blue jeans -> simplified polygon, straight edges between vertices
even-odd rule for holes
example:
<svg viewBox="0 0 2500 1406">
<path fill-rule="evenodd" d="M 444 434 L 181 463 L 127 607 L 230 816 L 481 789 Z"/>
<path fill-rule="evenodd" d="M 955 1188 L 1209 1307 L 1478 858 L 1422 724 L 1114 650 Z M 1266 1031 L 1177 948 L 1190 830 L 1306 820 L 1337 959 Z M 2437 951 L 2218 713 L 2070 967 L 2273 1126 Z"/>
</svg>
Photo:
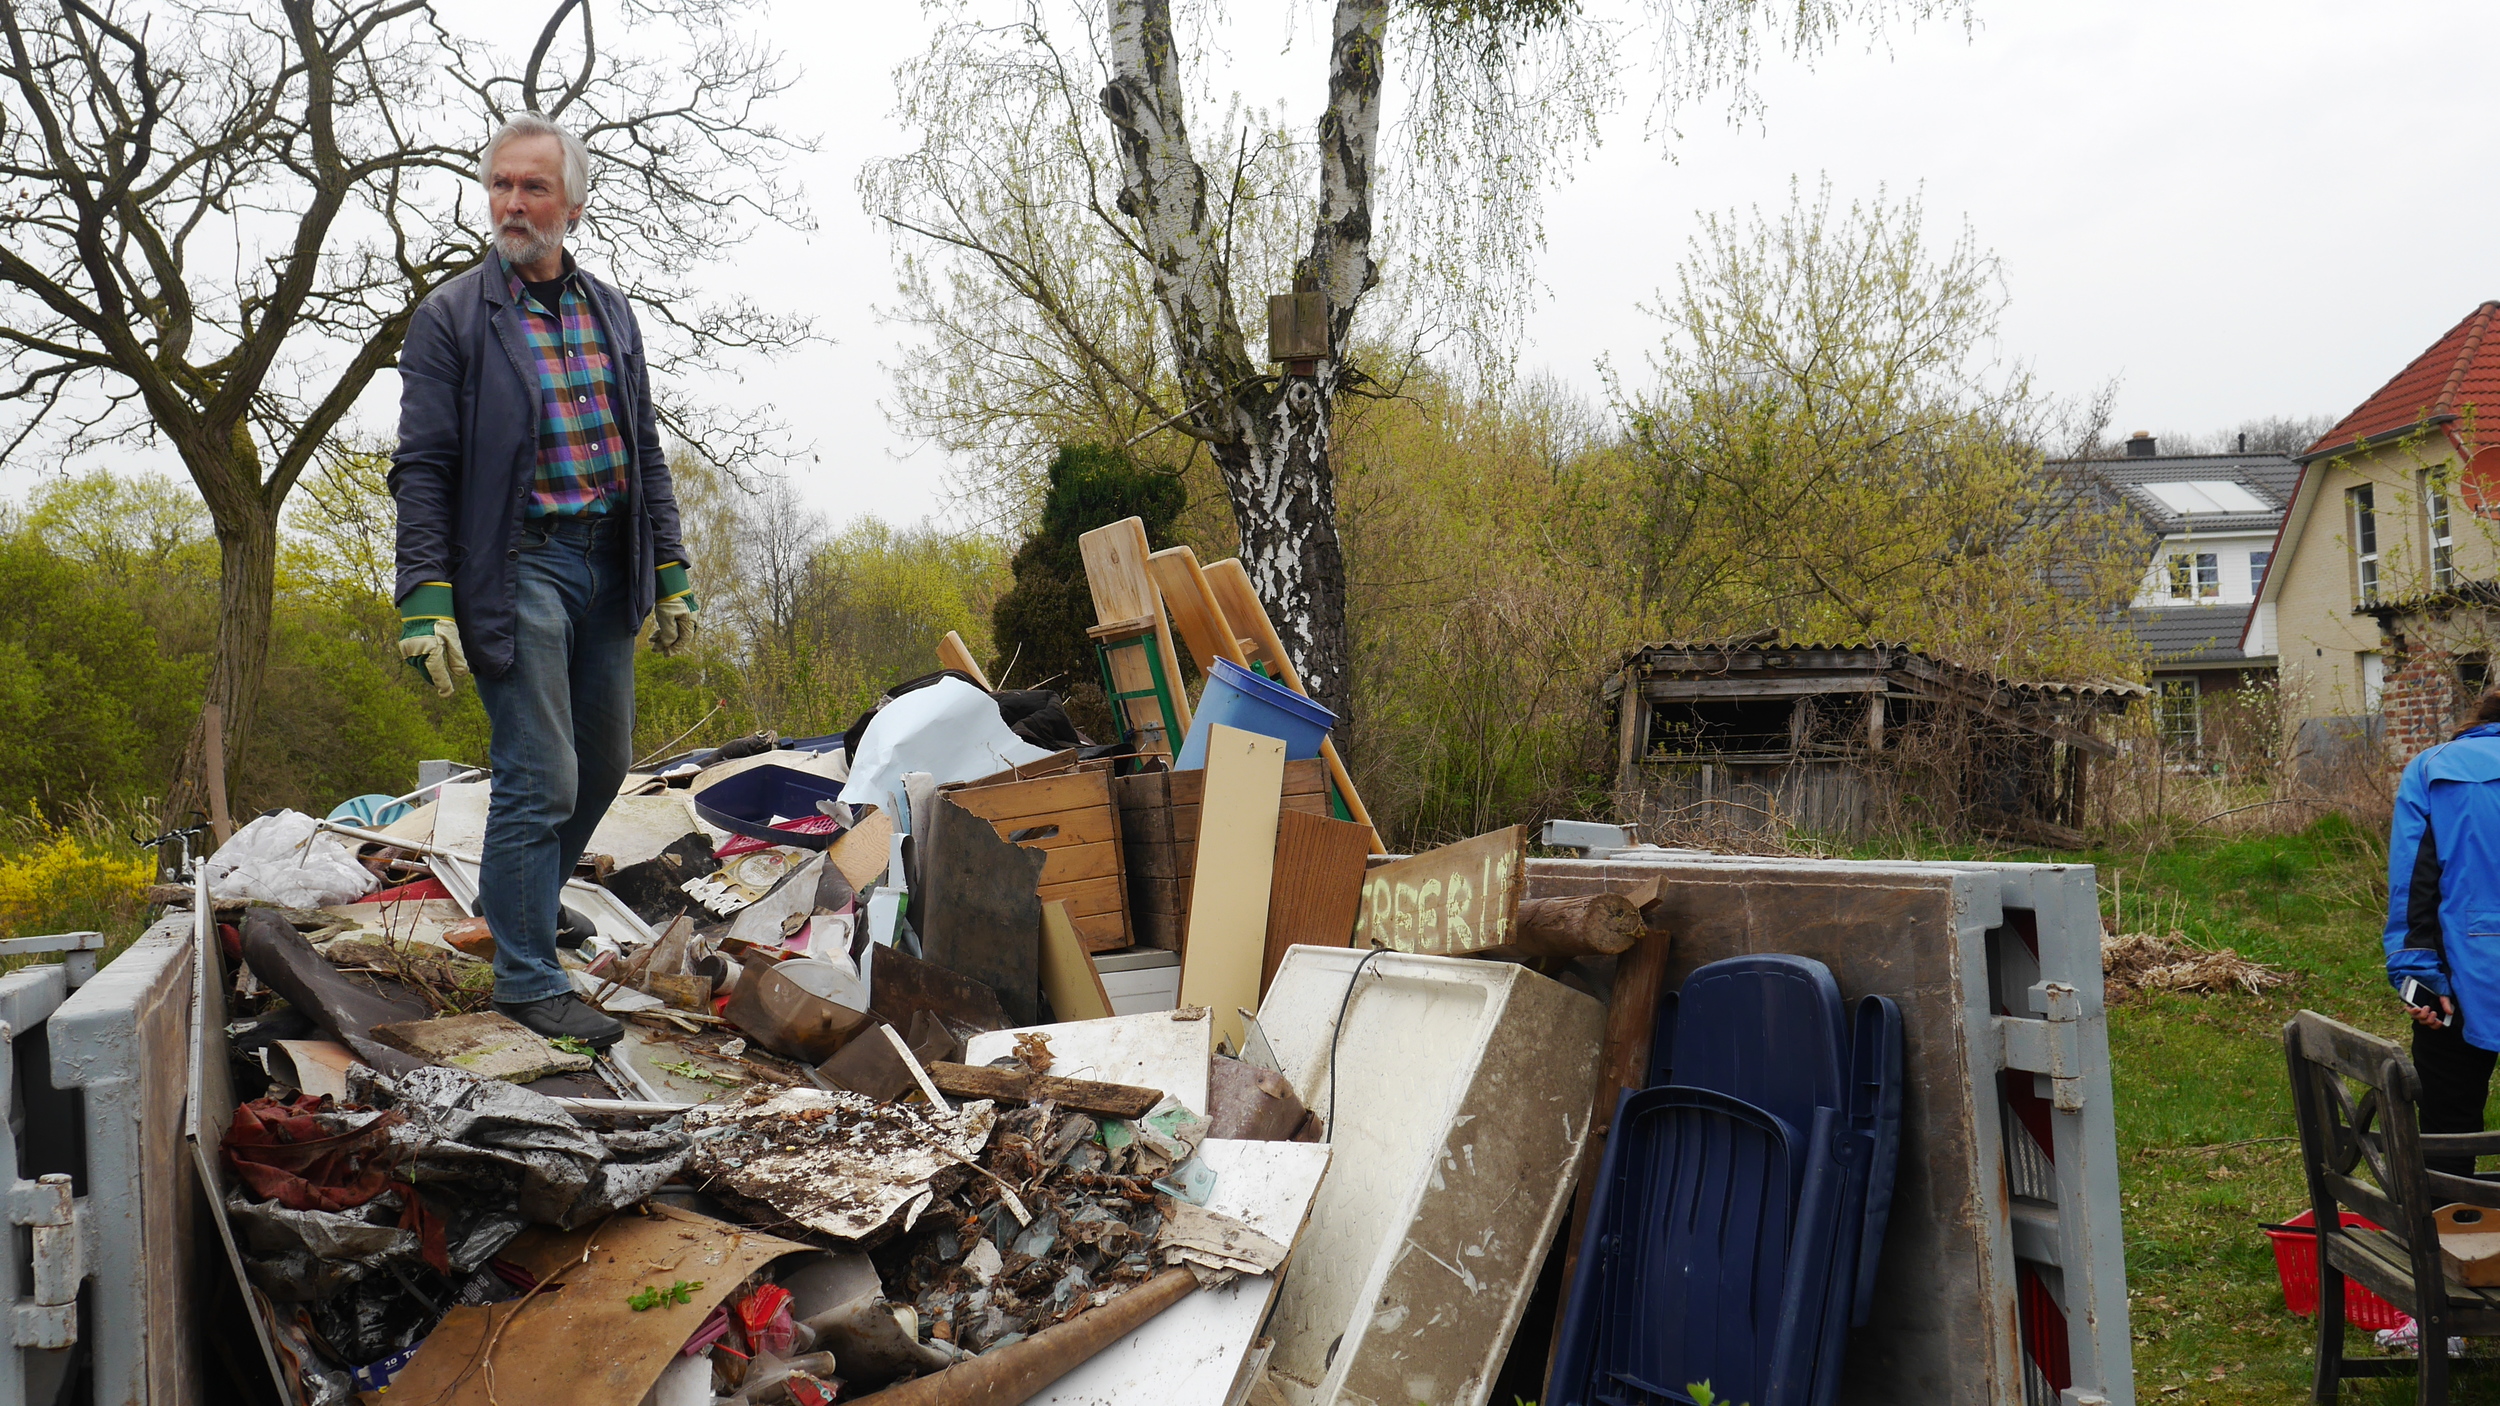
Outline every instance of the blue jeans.
<svg viewBox="0 0 2500 1406">
<path fill-rule="evenodd" d="M 627 522 L 600 517 L 532 519 L 516 539 L 516 651 L 512 667 L 499 678 L 476 678 L 491 730 L 493 786 L 481 860 L 480 909 L 495 939 L 495 1000 L 519 1003 L 562 994 L 572 987 L 555 954 L 560 895 L 630 766 L 634 707 L 633 655 L 638 625 L 631 612 L 630 556 L 621 534 Z"/>
</svg>

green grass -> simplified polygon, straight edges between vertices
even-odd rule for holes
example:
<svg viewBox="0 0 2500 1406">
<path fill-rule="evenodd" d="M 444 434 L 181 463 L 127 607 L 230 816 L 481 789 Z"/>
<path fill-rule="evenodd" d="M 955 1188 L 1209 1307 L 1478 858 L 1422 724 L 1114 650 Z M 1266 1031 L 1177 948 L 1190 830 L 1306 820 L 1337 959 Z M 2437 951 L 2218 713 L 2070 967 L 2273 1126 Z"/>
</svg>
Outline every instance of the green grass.
<svg viewBox="0 0 2500 1406">
<path fill-rule="evenodd" d="M 2285 1311 L 2269 1245 L 2257 1225 L 2287 1219 L 2306 1207 L 2280 1028 L 2298 1009 L 2311 1009 L 2403 1042 L 2408 1023 L 2385 984 L 2379 935 L 2383 922 L 2384 859 L 2375 839 L 2332 817 L 2295 836 L 2193 838 L 2153 852 L 2116 848 L 2078 857 L 2098 865 L 2107 913 L 2112 889 L 2123 889 L 2125 931 L 2182 931 L 2200 944 L 2227 948 L 2297 975 L 2293 984 L 2257 996 L 2154 993 L 2132 997 L 2108 1011 L 2138 1398 L 2145 1403 L 2277 1403 L 2306 1399 L 2315 1322 Z M 2345 1401 L 2412 1401 L 2411 1378 L 2348 1385 Z M 2452 1399 L 2464 1406 L 2500 1402 L 2500 1377 L 2462 1379 Z M 2352 1331 L 2347 1352 L 2371 1352 L 2366 1335 Z"/>
</svg>

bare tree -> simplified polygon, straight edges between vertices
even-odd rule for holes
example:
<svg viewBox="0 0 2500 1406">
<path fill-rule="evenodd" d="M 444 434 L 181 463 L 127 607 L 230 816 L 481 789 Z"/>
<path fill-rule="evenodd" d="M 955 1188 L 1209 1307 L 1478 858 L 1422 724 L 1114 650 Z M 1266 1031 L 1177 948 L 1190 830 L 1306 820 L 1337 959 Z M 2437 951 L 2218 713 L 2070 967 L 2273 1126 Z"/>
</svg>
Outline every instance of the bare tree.
<svg viewBox="0 0 2500 1406">
<path fill-rule="evenodd" d="M 780 167 L 804 143 L 762 120 L 761 108 L 788 84 L 775 54 L 742 34 L 729 0 L 614 0 L 612 31 L 601 33 L 589 0 L 556 0 L 524 58 L 450 31 L 427 0 L 282 0 L 260 5 L 169 7 L 127 0 L 0 0 L 0 400 L 19 410 L 1 453 L 47 442 L 66 454 L 118 439 L 153 439 L 178 454 L 213 518 L 220 551 L 219 615 L 206 698 L 223 709 L 227 756 L 248 735 L 267 658 L 277 535 L 284 500 L 382 370 L 393 366 L 412 311 L 431 291 L 479 262 L 486 247 L 475 173 L 481 143 L 507 113 L 538 109 L 574 125 L 594 151 L 594 196 L 576 242 L 652 314 L 659 350 L 681 371 L 745 347 L 784 345 L 807 334 L 802 323 L 694 298 L 682 280 L 759 220 L 805 220 Z M 675 395 L 662 403 L 669 426 L 725 457 L 752 423 L 703 416 Z M 166 803 L 177 814 L 196 799 L 202 739 L 196 733 Z"/>
<path fill-rule="evenodd" d="M 1659 115 L 1669 119 L 1684 101 L 1727 87 L 1740 114 L 1757 106 L 1746 81 L 1768 47 L 1811 57 L 1851 25 L 1963 10 L 1965 0 L 1646 0 L 1646 27 L 1591 19 L 1574 0 L 1336 0 L 1326 25 L 1326 104 L 1302 143 L 1309 184 L 1270 194 L 1245 175 L 1260 166 L 1267 134 L 1228 120 L 1213 137 L 1193 136 L 1189 111 L 1210 101 L 1198 43 L 1208 15 L 1168 0 L 1019 0 L 1004 22 L 964 2 L 899 79 L 905 120 L 920 131 L 922 149 L 871 170 L 862 183 L 870 208 L 951 271 L 953 308 L 1000 289 L 1032 309 L 1027 320 L 995 319 L 1019 376 L 1048 368 L 1081 404 L 1108 396 L 1205 446 L 1223 476 L 1249 573 L 1314 695 L 1343 714 L 1349 701 L 1344 579 L 1331 456 L 1335 405 L 1368 381 L 1352 362 L 1358 312 L 1395 260 L 1414 337 L 1453 339 L 1484 368 L 1505 366 L 1532 285 L 1542 189 L 1595 135 L 1595 120 L 1616 98 L 1617 51 L 1636 30 L 1654 39 L 1662 77 Z M 1101 326 L 1105 305 L 1077 306 L 1064 295 L 1068 250 L 1099 258 L 1105 252 L 1144 271 L 1164 360 L 1141 367 L 1135 338 Z M 1244 330 L 1286 285 L 1321 297 L 1326 355 L 1270 364 Z M 1236 246 L 1244 211 L 1280 201 L 1297 235 L 1290 268 L 1246 287 L 1241 276 L 1264 265 Z M 989 173 L 1024 171 L 1039 146 L 1070 164 L 1047 186 L 983 182 Z M 980 395 L 951 395 L 926 408 L 953 427 L 994 407 Z M 1403 122 L 1386 121 L 1393 76 L 1408 99 Z M 945 298 L 920 298 L 917 321 L 942 313 Z"/>
</svg>

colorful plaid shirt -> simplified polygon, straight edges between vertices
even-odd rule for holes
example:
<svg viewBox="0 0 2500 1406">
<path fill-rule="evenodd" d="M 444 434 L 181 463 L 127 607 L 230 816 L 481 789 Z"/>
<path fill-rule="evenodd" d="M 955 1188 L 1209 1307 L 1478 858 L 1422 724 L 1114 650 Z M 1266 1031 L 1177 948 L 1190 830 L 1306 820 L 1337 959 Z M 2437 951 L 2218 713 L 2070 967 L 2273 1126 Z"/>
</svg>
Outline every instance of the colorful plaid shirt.
<svg viewBox="0 0 2500 1406">
<path fill-rule="evenodd" d="M 555 313 L 533 298 L 518 273 L 506 267 L 512 301 L 520 311 L 535 362 L 541 400 L 538 465 L 527 516 L 598 514 L 621 508 L 628 493 L 626 450 L 615 412 L 616 392 L 613 367 L 602 325 L 580 285 L 569 258 Z"/>
</svg>

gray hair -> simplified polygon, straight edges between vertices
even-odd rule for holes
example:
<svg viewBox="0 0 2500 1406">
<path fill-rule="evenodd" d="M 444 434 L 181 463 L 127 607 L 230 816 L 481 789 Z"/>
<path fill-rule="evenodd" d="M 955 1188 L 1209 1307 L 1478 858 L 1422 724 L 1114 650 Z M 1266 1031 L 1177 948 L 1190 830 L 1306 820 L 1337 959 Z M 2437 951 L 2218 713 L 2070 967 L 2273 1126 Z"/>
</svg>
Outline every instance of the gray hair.
<svg viewBox="0 0 2500 1406">
<path fill-rule="evenodd" d="M 485 145 L 477 171 L 481 185 L 491 185 L 490 175 L 493 158 L 503 145 L 519 137 L 552 136 L 558 140 L 562 154 L 561 164 L 567 204 L 579 206 L 586 203 L 589 184 L 589 156 L 586 146 L 575 134 L 534 111 L 513 114 Z"/>
</svg>

